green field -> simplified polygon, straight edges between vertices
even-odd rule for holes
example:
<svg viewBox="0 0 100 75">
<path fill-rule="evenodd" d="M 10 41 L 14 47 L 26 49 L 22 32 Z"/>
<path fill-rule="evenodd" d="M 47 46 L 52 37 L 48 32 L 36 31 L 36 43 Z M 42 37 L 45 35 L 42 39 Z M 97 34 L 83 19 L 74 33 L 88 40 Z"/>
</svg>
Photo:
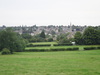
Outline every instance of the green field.
<svg viewBox="0 0 100 75">
<path fill-rule="evenodd" d="M 91 45 L 93 46 L 89 45 L 83 45 L 85 46 L 81 45 L 82 46 L 77 45 L 79 46 L 56 46 L 44 47 L 28 47 L 24 48 L 27 50 L 28 49 L 48 49 L 52 48 L 50 49 L 55 48 L 70 48 L 75 47 L 79 47 L 79 50 L 83 50 L 84 47 L 99 47 L 100 45 Z"/>
<path fill-rule="evenodd" d="M 57 44 L 57 42 L 38 42 L 34 43 L 31 43 L 31 44 L 35 45 L 42 44 L 49 44 L 54 45 L 52 44 Z M 30 43 L 29 43 L 29 44 L 30 44 Z"/>
<path fill-rule="evenodd" d="M 36 43 L 32 43 L 33 45 L 44 44 L 51 44 L 51 46 L 49 47 L 44 47 L 46 46 L 40 47 L 27 47 L 25 48 L 26 50 L 31 49 L 47 49 L 60 48 L 66 48 L 79 47 L 79 50 L 83 50 L 84 47 L 99 47 L 100 45 L 79 45 L 67 46 L 53 46 L 53 44 L 58 44 L 55 42 L 38 42 Z"/>
<path fill-rule="evenodd" d="M 100 50 L 92 50 L 90 51 L 67 51 L 51 52 L 19 52 L 12 55 L 0 55 L 0 75 L 100 75 Z"/>
</svg>

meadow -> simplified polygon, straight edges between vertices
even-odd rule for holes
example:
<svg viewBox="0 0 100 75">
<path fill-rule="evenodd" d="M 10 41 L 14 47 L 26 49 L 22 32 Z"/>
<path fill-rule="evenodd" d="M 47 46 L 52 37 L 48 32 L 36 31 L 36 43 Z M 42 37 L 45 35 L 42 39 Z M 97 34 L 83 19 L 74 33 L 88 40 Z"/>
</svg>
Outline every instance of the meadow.
<svg viewBox="0 0 100 75">
<path fill-rule="evenodd" d="M 35 42 L 37 43 L 32 43 L 33 45 L 36 44 L 34 45 L 41 44 L 49 44 L 54 45 L 52 44 L 57 44 L 57 42 Z"/>
<path fill-rule="evenodd" d="M 0 75 L 100 75 L 100 50 L 98 49 L 99 50 L 94 50 L 84 51 L 83 48 L 86 47 L 99 47 L 100 45 L 82 45 L 78 46 L 80 45 L 66 46 L 53 46 L 53 44 L 58 44 L 55 42 L 40 42 L 36 43 L 32 43 L 33 45 L 44 44 L 50 44 L 52 45 L 48 47 L 42 46 L 44 47 L 26 47 L 26 50 L 31 49 L 43 49 L 60 48 L 64 48 L 79 47 L 79 51 L 62 51 L 52 52 L 54 51 L 50 52 L 15 52 L 14 54 L 10 55 L 0 55 Z"/>
<path fill-rule="evenodd" d="M 38 42 L 36 43 L 28 43 L 31 44 L 35 45 L 39 45 L 43 44 L 41 45 L 46 44 L 51 44 L 51 46 L 47 47 L 48 46 L 38 47 L 26 47 L 25 50 L 32 49 L 49 49 L 62 48 L 66 48 L 79 47 L 79 50 L 83 50 L 84 47 L 99 47 L 100 45 L 78 45 L 66 46 L 53 46 L 53 45 L 58 43 L 56 42 Z"/>
<path fill-rule="evenodd" d="M 89 51 L 66 51 L 50 52 L 17 52 L 11 55 L 0 55 L 0 75 L 100 75 L 100 50 L 91 50 Z"/>
</svg>

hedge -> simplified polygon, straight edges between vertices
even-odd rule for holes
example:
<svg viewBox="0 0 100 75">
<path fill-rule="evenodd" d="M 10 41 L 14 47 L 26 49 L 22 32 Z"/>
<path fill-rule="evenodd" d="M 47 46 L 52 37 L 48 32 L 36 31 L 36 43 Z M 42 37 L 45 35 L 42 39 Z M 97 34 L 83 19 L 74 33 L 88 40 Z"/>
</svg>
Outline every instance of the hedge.
<svg viewBox="0 0 100 75">
<path fill-rule="evenodd" d="M 49 49 L 27 49 L 29 50 L 25 50 L 25 52 L 42 52 L 49 51 Z"/>
<path fill-rule="evenodd" d="M 97 47 L 97 49 L 100 49 L 100 47 Z"/>
<path fill-rule="evenodd" d="M 74 47 L 72 48 L 67 48 L 67 50 L 71 51 L 75 51 L 80 49 L 78 47 Z"/>
<path fill-rule="evenodd" d="M 65 51 L 67 49 L 63 48 L 56 48 L 54 49 L 50 49 L 50 51 Z"/>
<path fill-rule="evenodd" d="M 51 49 L 53 48 L 49 49 L 28 49 L 24 51 L 26 52 L 39 52 L 52 51 L 75 51 L 80 49 L 78 47 L 74 47 L 72 48 L 55 48 Z"/>
<path fill-rule="evenodd" d="M 52 46 L 70 46 L 74 44 L 72 44 L 55 44 Z"/>
<path fill-rule="evenodd" d="M 51 46 L 51 44 L 39 44 L 37 45 L 29 44 L 25 47 L 38 47 L 47 46 Z M 53 46 L 70 46 L 74 44 L 72 44 L 53 44 Z"/>
<path fill-rule="evenodd" d="M 51 46 L 51 44 L 39 44 L 37 45 L 29 44 L 25 47 L 38 47 L 47 46 Z"/>
<path fill-rule="evenodd" d="M 84 50 L 92 50 L 97 49 L 97 47 L 84 47 Z"/>
</svg>

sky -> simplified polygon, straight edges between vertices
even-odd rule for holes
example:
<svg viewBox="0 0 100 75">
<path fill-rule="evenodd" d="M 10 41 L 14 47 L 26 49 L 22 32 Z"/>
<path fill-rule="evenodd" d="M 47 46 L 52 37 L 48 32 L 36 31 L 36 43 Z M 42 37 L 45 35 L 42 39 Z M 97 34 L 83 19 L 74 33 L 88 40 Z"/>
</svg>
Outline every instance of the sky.
<svg viewBox="0 0 100 75">
<path fill-rule="evenodd" d="M 35 25 L 39 26 L 44 25 L 42 26 L 51 25 L 69 25 L 70 23 L 70 22 L 75 25 L 90 25 L 95 26 L 100 25 L 100 0 L 0 0 L 0 26 L 4 25 L 9 26 L 15 26 L 26 25 L 28 26 Z"/>
</svg>

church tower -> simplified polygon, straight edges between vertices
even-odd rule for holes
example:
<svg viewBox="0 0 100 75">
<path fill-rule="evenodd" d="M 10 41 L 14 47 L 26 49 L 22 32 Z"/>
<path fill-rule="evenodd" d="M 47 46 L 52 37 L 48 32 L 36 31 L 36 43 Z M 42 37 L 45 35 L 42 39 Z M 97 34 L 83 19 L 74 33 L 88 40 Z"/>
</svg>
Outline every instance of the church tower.
<svg viewBox="0 0 100 75">
<path fill-rule="evenodd" d="M 70 33 L 72 33 L 72 25 L 70 21 Z"/>
<path fill-rule="evenodd" d="M 72 26 L 72 25 L 71 21 L 70 23 L 69 27 L 70 25 L 69 29 L 69 33 L 68 38 L 73 38 Z"/>
</svg>

